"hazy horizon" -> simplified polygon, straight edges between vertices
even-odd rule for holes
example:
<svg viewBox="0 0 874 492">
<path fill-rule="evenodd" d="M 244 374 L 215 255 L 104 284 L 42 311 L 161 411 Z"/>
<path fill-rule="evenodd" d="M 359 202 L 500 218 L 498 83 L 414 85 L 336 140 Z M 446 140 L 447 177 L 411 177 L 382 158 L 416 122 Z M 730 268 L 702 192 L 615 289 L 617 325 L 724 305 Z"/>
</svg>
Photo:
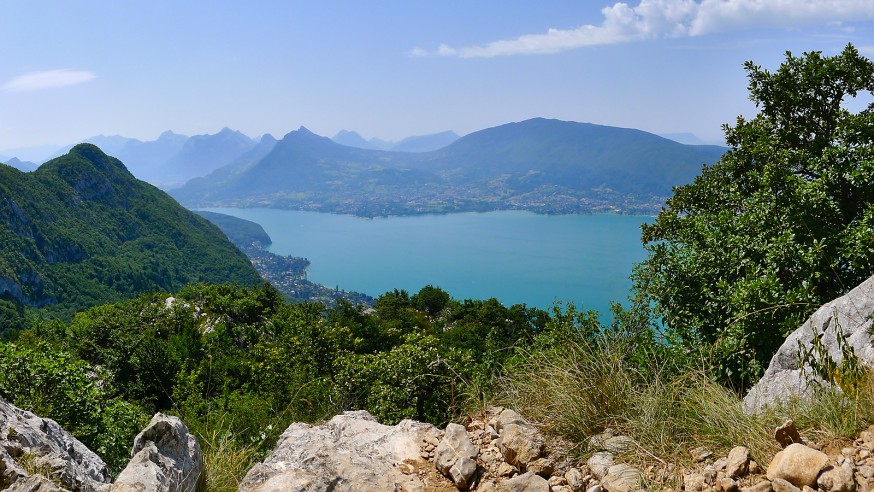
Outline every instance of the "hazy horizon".
<svg viewBox="0 0 874 492">
<path fill-rule="evenodd" d="M 329 137 L 344 129 L 358 132 L 363 137 L 393 141 L 450 130 L 461 135 L 506 123 L 540 117 L 638 129 L 657 134 L 691 133 L 707 143 L 720 141 L 721 125 L 756 111 L 748 99 L 743 61 L 750 60 L 773 71 L 787 52 L 821 51 L 830 56 L 852 42 L 865 56 L 874 57 L 874 4 L 867 0 L 848 0 L 843 2 L 727 0 L 636 0 L 626 3 L 562 1 L 536 4 L 521 0 L 502 2 L 499 9 L 489 3 L 444 4 L 417 1 L 400 3 L 278 2 L 235 4 L 156 1 L 141 5 L 93 0 L 4 3 L 4 26 L 0 39 L 9 49 L 0 68 L 0 149 L 69 144 L 98 135 L 120 135 L 147 141 L 168 130 L 186 135 L 213 134 L 227 126 L 255 138 L 267 132 L 278 138 L 300 126 Z"/>
</svg>

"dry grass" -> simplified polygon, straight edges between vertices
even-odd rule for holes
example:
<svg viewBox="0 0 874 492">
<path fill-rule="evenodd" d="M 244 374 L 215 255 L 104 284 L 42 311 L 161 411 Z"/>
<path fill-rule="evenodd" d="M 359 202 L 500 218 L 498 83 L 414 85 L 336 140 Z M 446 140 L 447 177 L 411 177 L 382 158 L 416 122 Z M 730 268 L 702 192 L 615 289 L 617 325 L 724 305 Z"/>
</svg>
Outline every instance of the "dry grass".
<svg viewBox="0 0 874 492">
<path fill-rule="evenodd" d="M 689 450 L 701 444 L 724 457 L 733 445 L 745 445 L 761 465 L 766 466 L 780 447 L 773 438 L 774 429 L 787 418 L 793 418 L 804 436 L 819 443 L 851 438 L 874 422 L 874 377 L 867 377 L 854 396 L 827 390 L 816 391 L 813 397 L 804 401 L 797 401 L 754 415 L 744 414 L 741 396 L 708 378 L 704 371 L 692 370 L 679 375 L 653 367 L 638 368 L 627 362 L 628 347 L 614 341 L 603 340 L 593 345 L 566 344 L 557 350 L 530 354 L 526 362 L 504 380 L 500 402 L 543 424 L 545 430 L 575 443 L 578 450 L 585 452 L 591 436 L 609 427 L 634 439 L 638 448 L 624 458 L 643 466 L 671 463 L 682 466 L 690 464 Z"/>
<path fill-rule="evenodd" d="M 254 446 L 240 443 L 229 428 L 221 422 L 213 425 L 206 431 L 199 433 L 198 438 L 203 448 L 206 492 L 228 492 L 235 491 L 247 472 L 260 459 Z"/>
<path fill-rule="evenodd" d="M 865 429 L 874 422 L 874 374 L 866 369 L 864 375 L 853 393 L 848 394 L 834 388 L 821 388 L 815 391 L 811 398 L 792 401 L 775 409 L 775 414 L 788 418 L 792 418 L 807 437 L 821 443 L 854 439 L 860 431 Z"/>
<path fill-rule="evenodd" d="M 608 427 L 615 427 L 621 424 L 631 402 L 632 379 L 625 369 L 618 353 L 611 351 L 593 352 L 571 342 L 560 351 L 530 353 L 523 369 L 510 374 L 499 384 L 504 392 L 499 399 L 508 406 L 519 409 L 529 418 L 542 423 L 546 430 L 577 443 L 584 449 L 588 437 Z"/>
</svg>

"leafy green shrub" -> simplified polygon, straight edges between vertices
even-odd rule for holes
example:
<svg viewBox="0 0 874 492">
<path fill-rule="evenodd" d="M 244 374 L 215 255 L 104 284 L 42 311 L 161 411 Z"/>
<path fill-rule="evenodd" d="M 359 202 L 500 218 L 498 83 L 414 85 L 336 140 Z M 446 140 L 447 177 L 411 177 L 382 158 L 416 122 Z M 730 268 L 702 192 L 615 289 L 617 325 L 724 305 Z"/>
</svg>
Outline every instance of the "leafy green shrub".
<svg viewBox="0 0 874 492">
<path fill-rule="evenodd" d="M 39 341 L 28 347 L 10 343 L 0 343 L 0 396 L 16 405 L 43 417 L 51 418 L 103 458 L 114 473 L 120 470 L 130 458 L 130 448 L 136 435 L 148 421 L 149 415 L 139 406 L 118 398 L 114 391 L 109 374 L 103 369 L 95 368 L 67 352 L 58 350 L 45 342 Z"/>
</svg>

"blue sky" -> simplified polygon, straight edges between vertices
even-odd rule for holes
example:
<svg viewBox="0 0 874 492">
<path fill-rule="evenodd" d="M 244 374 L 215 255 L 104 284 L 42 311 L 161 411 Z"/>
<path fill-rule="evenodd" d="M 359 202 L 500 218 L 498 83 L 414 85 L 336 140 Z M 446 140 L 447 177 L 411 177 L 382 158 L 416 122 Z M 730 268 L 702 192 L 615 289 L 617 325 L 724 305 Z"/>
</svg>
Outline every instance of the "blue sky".
<svg viewBox="0 0 874 492">
<path fill-rule="evenodd" d="M 342 128 L 389 140 L 453 129 L 460 134 L 537 116 L 642 129 L 656 133 L 692 132 L 708 142 L 721 139 L 721 125 L 756 111 L 748 99 L 743 62 L 750 59 L 767 68 L 776 69 L 788 49 L 795 54 L 813 50 L 835 55 L 849 42 L 874 59 L 874 3 L 870 0 L 631 0 L 624 4 L 611 1 L 349 1 L 88 1 L 0 0 L 0 150 L 42 144 L 66 144 L 99 134 L 118 134 L 150 141 L 167 129 L 188 135 L 214 133 L 226 125 L 255 137 L 268 131 L 278 137 L 302 125 L 319 134 L 332 136 Z"/>
</svg>

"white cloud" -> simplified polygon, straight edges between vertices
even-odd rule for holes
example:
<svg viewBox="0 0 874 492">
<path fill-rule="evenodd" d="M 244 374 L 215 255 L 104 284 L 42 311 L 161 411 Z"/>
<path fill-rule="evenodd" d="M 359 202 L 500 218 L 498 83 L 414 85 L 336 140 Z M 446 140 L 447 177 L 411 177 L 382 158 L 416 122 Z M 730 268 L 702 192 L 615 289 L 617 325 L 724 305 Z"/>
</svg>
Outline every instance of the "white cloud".
<svg viewBox="0 0 874 492">
<path fill-rule="evenodd" d="M 598 25 L 587 24 L 573 29 L 550 29 L 545 33 L 523 35 L 515 39 L 494 41 L 483 45 L 453 48 L 444 44 L 431 53 L 417 47 L 412 53 L 416 56 L 435 55 L 467 58 L 556 53 L 588 46 L 620 43 L 648 39 L 696 36 L 712 33 L 753 28 L 790 28 L 813 24 L 838 25 L 843 21 L 874 20 L 874 1 L 865 0 L 716 0 L 641 0 L 635 8 L 621 2 L 602 8 L 603 21 Z"/>
<path fill-rule="evenodd" d="M 86 82 L 97 77 L 94 73 L 87 71 L 64 69 L 51 70 L 36 72 L 31 72 L 21 75 L 10 80 L 0 87 L 3 91 L 12 92 L 21 92 L 57 88 L 63 87 Z"/>
</svg>

